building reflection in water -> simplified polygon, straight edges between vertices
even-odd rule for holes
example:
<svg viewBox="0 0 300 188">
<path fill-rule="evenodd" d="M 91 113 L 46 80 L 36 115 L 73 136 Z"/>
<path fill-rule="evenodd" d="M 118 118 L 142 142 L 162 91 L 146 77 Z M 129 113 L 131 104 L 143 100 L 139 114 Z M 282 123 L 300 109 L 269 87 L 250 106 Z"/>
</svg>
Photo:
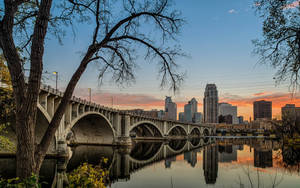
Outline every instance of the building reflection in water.
<svg viewBox="0 0 300 188">
<path fill-rule="evenodd" d="M 203 153 L 203 167 L 206 184 L 215 184 L 216 182 L 217 177 L 218 173 L 218 146 L 216 145 L 205 146 Z"/>
<path fill-rule="evenodd" d="M 95 165 L 99 164 L 102 158 L 108 158 L 107 164 L 101 166 L 109 171 L 109 176 L 106 185 L 111 185 L 115 182 L 129 181 L 132 174 L 148 166 L 161 161 L 165 168 L 171 168 L 171 166 L 179 167 L 173 164 L 176 160 L 176 156 L 181 155 L 186 162 L 192 167 L 197 167 L 197 155 L 202 149 L 203 159 L 203 172 L 206 184 L 215 184 L 218 176 L 218 163 L 229 163 L 237 160 L 237 150 L 246 150 L 247 147 L 243 148 L 244 144 L 254 148 L 254 156 L 251 152 L 251 158 L 254 157 L 254 166 L 262 168 L 271 167 L 273 162 L 272 157 L 272 148 L 278 145 L 278 149 L 280 144 L 269 143 L 262 141 L 239 140 L 211 142 L 210 145 L 203 146 L 191 148 L 193 143 L 185 141 L 175 140 L 169 143 L 157 142 L 153 143 L 147 142 L 139 142 L 135 143 L 133 148 L 128 147 L 88 146 L 83 145 L 72 148 L 73 155 L 70 160 L 66 160 L 46 159 L 41 170 L 41 176 L 43 181 L 48 182 L 49 187 L 63 187 L 68 183 L 67 174 L 76 169 L 84 162 Z M 15 159 L 3 159 L 0 159 L 0 174 L 7 178 L 15 177 Z M 296 161 L 299 163 L 300 149 L 286 148 L 282 151 L 283 157 L 283 161 Z M 178 160 L 183 159 L 179 156 Z"/>
<path fill-rule="evenodd" d="M 197 162 L 197 151 L 191 151 L 184 153 L 184 160 L 188 162 L 191 166 L 191 167 L 195 167 L 195 166 Z"/>
<path fill-rule="evenodd" d="M 233 161 L 237 161 L 237 151 L 239 148 L 238 146 L 232 145 L 227 145 L 223 146 L 219 145 L 218 147 L 219 151 L 219 162 L 221 162 L 228 163 Z"/>
<path fill-rule="evenodd" d="M 257 167 L 261 168 L 272 167 L 273 165 L 272 150 L 264 150 L 254 149 L 254 166 Z"/>
<path fill-rule="evenodd" d="M 176 156 L 172 157 L 171 157 L 167 159 L 165 159 L 165 168 L 171 168 L 171 163 L 175 161 L 176 161 Z"/>
</svg>

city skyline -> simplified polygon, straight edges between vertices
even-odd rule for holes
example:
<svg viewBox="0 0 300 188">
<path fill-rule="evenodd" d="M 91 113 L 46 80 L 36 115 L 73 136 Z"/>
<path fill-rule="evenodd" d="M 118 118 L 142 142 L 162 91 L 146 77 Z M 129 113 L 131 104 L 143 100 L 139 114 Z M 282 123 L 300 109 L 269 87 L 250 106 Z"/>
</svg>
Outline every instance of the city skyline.
<svg viewBox="0 0 300 188">
<path fill-rule="evenodd" d="M 185 102 L 194 97 L 198 101 L 202 101 L 205 85 L 210 82 L 218 85 L 220 102 L 226 102 L 239 107 L 238 115 L 243 115 L 247 121 L 252 114 L 252 103 L 256 100 L 273 100 L 273 117 L 280 117 L 280 108 L 289 102 L 300 106 L 300 97 L 297 92 L 293 97 L 289 92 L 288 83 L 284 82 L 276 87 L 273 78 L 276 70 L 264 65 L 257 65 L 258 57 L 251 54 L 253 50 L 252 40 L 260 37 L 262 32 L 262 21 L 254 12 L 252 0 L 241 1 L 237 0 L 223 1 L 215 0 L 199 2 L 195 0 L 189 4 L 176 0 L 174 7 L 181 11 L 187 21 L 181 34 L 179 40 L 183 50 L 188 56 L 187 58 L 179 58 L 178 63 L 187 76 L 184 83 L 176 95 L 166 88 L 161 90 L 159 86 L 156 63 L 146 63 L 143 58 L 139 58 L 139 68 L 136 74 L 136 80 L 133 84 L 119 87 L 111 82 L 109 76 L 105 78 L 103 84 L 99 87 L 98 72 L 97 64 L 88 65 L 88 74 L 83 75 L 75 92 L 76 96 L 88 98 L 88 88 L 92 88 L 92 100 L 98 103 L 111 106 L 113 104 L 123 109 L 131 109 L 142 106 L 146 109 L 163 109 L 163 99 L 166 95 L 171 96 L 178 105 L 178 111 L 182 112 Z M 44 70 L 49 72 L 58 71 L 59 75 L 58 87 L 63 90 L 81 56 L 80 53 L 91 37 L 84 34 L 92 28 L 84 23 L 77 26 L 78 34 L 76 40 L 71 34 L 67 34 L 63 41 L 63 45 L 58 45 L 56 40 L 48 41 L 45 53 L 45 66 Z M 53 75 L 47 75 L 46 83 L 55 86 L 55 80 Z M 202 102 L 198 103 L 199 112 L 202 112 Z M 222 35 L 216 32 L 222 30 Z"/>
</svg>

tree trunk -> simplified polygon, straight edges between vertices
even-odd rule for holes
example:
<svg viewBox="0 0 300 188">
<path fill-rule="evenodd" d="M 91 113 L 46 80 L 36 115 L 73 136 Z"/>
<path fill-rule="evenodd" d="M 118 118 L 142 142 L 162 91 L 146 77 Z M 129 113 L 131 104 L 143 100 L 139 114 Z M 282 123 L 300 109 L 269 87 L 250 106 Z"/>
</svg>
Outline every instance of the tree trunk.
<svg viewBox="0 0 300 188">
<path fill-rule="evenodd" d="M 16 128 L 17 142 L 16 163 L 17 168 L 16 171 L 17 177 L 21 178 L 22 179 L 29 177 L 33 174 L 31 173 L 37 173 L 35 170 L 35 161 L 34 157 L 35 149 L 35 144 L 34 127 L 35 123 L 32 116 L 27 116 L 27 114 L 23 113 L 17 113 L 16 116 Z"/>
</svg>

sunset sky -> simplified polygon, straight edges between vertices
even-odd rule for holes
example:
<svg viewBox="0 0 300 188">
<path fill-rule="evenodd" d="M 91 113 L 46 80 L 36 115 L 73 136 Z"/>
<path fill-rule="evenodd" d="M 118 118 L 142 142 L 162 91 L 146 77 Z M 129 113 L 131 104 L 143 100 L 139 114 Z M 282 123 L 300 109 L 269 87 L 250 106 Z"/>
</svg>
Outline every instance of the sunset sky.
<svg viewBox="0 0 300 188">
<path fill-rule="evenodd" d="M 88 97 L 88 88 L 92 88 L 92 100 L 100 104 L 124 109 L 129 108 L 164 109 L 164 99 L 166 95 L 171 96 L 178 106 L 178 112 L 183 111 L 183 106 L 194 96 L 199 102 L 198 111 L 203 112 L 202 104 L 204 91 L 206 83 L 215 83 L 218 89 L 220 102 L 227 102 L 238 106 L 238 115 L 242 115 L 247 119 L 254 114 L 252 104 L 254 100 L 264 99 L 273 101 L 273 117 L 279 118 L 280 108 L 287 103 L 294 103 L 300 106 L 300 98 L 297 94 L 292 97 L 289 91 L 288 82 L 276 86 L 273 77 L 276 70 L 264 65 L 257 64 L 259 58 L 252 54 L 253 47 L 251 40 L 261 37 L 262 20 L 256 15 L 253 6 L 253 0 L 190 0 L 186 1 L 175 0 L 175 9 L 180 10 L 187 23 L 183 28 L 178 40 L 183 50 L 190 57 L 178 59 L 180 70 L 186 72 L 186 76 L 184 84 L 176 95 L 167 89 L 160 90 L 156 63 L 146 63 L 142 57 L 137 60 L 139 66 L 136 70 L 136 82 L 130 85 L 118 86 L 112 82 L 109 77 L 105 78 L 103 84 L 99 86 L 97 65 L 93 64 L 89 65 L 88 69 L 82 77 L 75 93 L 78 97 Z M 77 24 L 76 29 L 76 37 L 68 33 L 63 41 L 63 45 L 59 45 L 57 40 L 51 38 L 46 42 L 45 61 L 44 70 L 50 72 L 57 71 L 59 75 L 59 88 L 63 90 L 66 86 L 67 82 L 78 65 L 81 57 L 81 53 L 85 50 L 91 38 L 92 33 L 90 24 Z M 48 75 L 49 80 L 45 80 L 45 84 L 55 85 L 55 75 Z"/>
</svg>

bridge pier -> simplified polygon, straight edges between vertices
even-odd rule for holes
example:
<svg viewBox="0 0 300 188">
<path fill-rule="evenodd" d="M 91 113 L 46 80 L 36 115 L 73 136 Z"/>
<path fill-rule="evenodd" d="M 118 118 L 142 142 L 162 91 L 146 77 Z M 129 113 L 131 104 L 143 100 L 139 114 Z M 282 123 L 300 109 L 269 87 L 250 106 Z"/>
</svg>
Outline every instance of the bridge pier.
<svg viewBox="0 0 300 188">
<path fill-rule="evenodd" d="M 132 144 L 132 142 L 129 134 L 130 128 L 130 116 L 126 114 L 125 115 L 121 115 L 121 119 L 119 114 L 116 118 L 115 116 L 116 122 L 116 124 L 115 125 L 117 129 L 116 128 L 115 143 L 117 145 L 124 145 L 131 146 Z"/>
</svg>

